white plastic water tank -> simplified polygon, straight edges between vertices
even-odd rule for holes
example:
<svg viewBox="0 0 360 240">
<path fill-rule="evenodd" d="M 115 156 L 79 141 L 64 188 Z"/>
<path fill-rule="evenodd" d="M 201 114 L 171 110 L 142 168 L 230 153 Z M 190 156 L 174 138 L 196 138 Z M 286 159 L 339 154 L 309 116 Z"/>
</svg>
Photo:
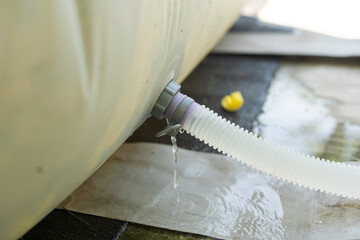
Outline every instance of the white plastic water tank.
<svg viewBox="0 0 360 240">
<path fill-rule="evenodd" d="M 236 19 L 240 12 L 245 0 L 194 0 L 188 1 L 164 0 L 117 0 L 35 0 L 29 1 L 5 0 L 0 2 L 0 194 L 0 239 L 11 239 L 19 237 L 45 216 L 94 172 L 132 133 L 149 115 L 154 103 L 166 84 L 173 78 L 180 82 L 209 51 Z"/>
</svg>

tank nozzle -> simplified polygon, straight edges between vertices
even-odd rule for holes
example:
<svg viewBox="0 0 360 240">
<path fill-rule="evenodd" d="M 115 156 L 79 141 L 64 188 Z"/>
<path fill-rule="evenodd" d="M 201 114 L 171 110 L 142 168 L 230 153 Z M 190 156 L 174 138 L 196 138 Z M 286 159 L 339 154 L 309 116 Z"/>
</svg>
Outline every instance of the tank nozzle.
<svg viewBox="0 0 360 240">
<path fill-rule="evenodd" d="M 168 121 L 169 125 L 162 131 L 156 134 L 157 138 L 164 135 L 176 136 L 181 128 L 183 120 L 188 114 L 187 112 L 192 104 L 196 104 L 193 99 L 179 92 L 181 87 L 181 86 L 172 80 L 168 84 L 162 92 L 158 98 L 152 110 L 152 115 L 158 119 L 161 119 L 165 117 Z"/>
<path fill-rule="evenodd" d="M 158 119 L 167 118 L 168 122 L 172 125 L 181 124 L 182 121 L 187 111 L 194 101 L 193 99 L 179 92 L 181 87 L 181 86 L 172 80 L 165 88 L 158 98 L 152 110 L 152 115 Z"/>
</svg>

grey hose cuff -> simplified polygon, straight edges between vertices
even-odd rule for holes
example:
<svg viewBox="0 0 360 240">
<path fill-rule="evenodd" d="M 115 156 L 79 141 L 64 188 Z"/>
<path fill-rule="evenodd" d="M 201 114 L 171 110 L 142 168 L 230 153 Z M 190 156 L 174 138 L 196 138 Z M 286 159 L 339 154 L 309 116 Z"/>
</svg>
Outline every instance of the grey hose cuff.
<svg viewBox="0 0 360 240">
<path fill-rule="evenodd" d="M 179 91 L 181 87 L 181 86 L 174 81 L 173 80 L 168 83 L 168 84 L 162 92 L 156 102 L 152 110 L 152 116 L 156 117 L 158 119 L 162 119 L 164 116 L 165 111 L 171 101 L 174 97 Z"/>
</svg>

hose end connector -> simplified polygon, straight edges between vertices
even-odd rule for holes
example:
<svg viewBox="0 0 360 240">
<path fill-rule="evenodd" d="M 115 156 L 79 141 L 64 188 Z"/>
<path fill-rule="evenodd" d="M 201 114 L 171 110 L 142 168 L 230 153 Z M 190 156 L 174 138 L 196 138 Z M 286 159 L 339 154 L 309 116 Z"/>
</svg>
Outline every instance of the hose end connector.
<svg viewBox="0 0 360 240">
<path fill-rule="evenodd" d="M 182 125 L 183 119 L 186 119 L 189 114 L 189 109 L 193 109 L 192 105 L 196 104 L 193 99 L 179 92 L 180 88 L 180 85 L 173 81 L 170 82 L 165 88 L 157 100 L 152 110 L 152 115 L 158 119 L 161 119 L 165 117 L 168 121 L 169 125 L 166 129 L 158 133 L 157 136 L 168 135 L 175 136 Z"/>
<path fill-rule="evenodd" d="M 172 80 L 168 84 L 160 95 L 155 104 L 152 110 L 152 115 L 158 119 L 161 119 L 165 117 L 168 119 L 169 123 L 173 125 L 181 123 L 184 116 L 186 112 L 190 106 L 194 101 L 193 99 L 179 92 L 181 87 L 181 86 Z"/>
<path fill-rule="evenodd" d="M 179 91 L 181 87 L 180 85 L 175 82 L 176 81 L 171 80 L 167 85 L 158 98 L 152 110 L 151 115 L 160 120 L 161 119 L 165 116 L 164 115 L 166 109 L 174 97 Z"/>
</svg>

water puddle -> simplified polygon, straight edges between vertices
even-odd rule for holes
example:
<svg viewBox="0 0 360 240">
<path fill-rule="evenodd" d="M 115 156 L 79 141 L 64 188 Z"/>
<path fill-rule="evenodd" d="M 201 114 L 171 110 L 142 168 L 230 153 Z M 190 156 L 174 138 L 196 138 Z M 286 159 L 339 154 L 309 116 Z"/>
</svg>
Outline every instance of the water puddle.
<svg viewBox="0 0 360 240">
<path fill-rule="evenodd" d="M 195 228 L 200 232 L 206 233 L 213 236 L 221 236 L 227 238 L 239 237 L 247 239 L 282 239 L 285 235 L 285 229 L 282 223 L 283 214 L 284 214 L 279 194 L 272 188 L 271 183 L 272 179 L 269 177 L 267 182 L 264 178 L 259 178 L 260 173 L 252 173 L 248 174 L 248 169 L 245 167 L 239 169 L 242 176 L 235 173 L 235 171 L 230 172 L 231 184 L 226 185 L 214 183 L 207 187 L 203 188 L 197 183 L 185 181 L 181 190 L 177 189 L 167 188 L 153 200 L 152 204 L 146 209 L 146 220 L 153 224 L 161 226 L 165 225 L 180 230 L 189 231 L 189 229 Z"/>
<path fill-rule="evenodd" d="M 184 227 L 202 223 L 214 215 L 216 209 L 214 206 L 212 201 L 205 195 L 199 194 L 195 192 L 180 190 L 169 189 L 168 191 L 165 191 L 156 198 L 148 210 L 149 212 L 148 216 L 153 223 L 162 224 L 166 223 L 167 224 L 178 227 Z"/>
</svg>

